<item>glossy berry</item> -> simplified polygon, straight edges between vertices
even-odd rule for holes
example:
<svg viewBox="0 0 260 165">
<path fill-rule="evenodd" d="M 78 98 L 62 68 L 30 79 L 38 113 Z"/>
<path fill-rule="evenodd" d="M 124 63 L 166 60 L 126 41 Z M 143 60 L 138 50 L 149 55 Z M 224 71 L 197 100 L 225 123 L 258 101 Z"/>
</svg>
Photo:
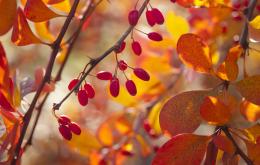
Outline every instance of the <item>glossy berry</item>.
<svg viewBox="0 0 260 165">
<path fill-rule="evenodd" d="M 89 98 L 94 98 L 95 94 L 95 91 L 93 87 L 90 83 L 86 83 L 84 86 L 84 90 L 85 89 L 87 93 Z"/>
<path fill-rule="evenodd" d="M 139 56 L 140 54 L 141 56 L 142 50 L 140 43 L 136 41 L 133 41 L 132 44 L 132 49 L 135 54 Z"/>
<path fill-rule="evenodd" d="M 137 93 L 137 91 L 135 83 L 131 80 L 127 80 L 125 84 L 127 90 L 130 95 L 135 96 Z"/>
<path fill-rule="evenodd" d="M 110 93 L 113 97 L 117 97 L 119 95 L 120 87 L 119 81 L 118 78 L 115 77 L 111 80 L 110 85 Z"/>
<path fill-rule="evenodd" d="M 128 19 L 130 25 L 135 26 L 137 24 L 139 17 L 139 12 L 137 10 L 133 10 L 129 12 Z"/>
<path fill-rule="evenodd" d="M 71 132 L 77 135 L 80 135 L 81 134 L 81 130 L 80 126 L 76 123 L 75 122 L 71 122 L 69 125 L 69 128 Z"/>
<path fill-rule="evenodd" d="M 72 122 L 70 121 L 72 120 L 68 119 L 70 118 L 65 115 L 61 115 L 58 119 L 59 124 L 66 125 L 67 125 Z"/>
<path fill-rule="evenodd" d="M 154 19 L 157 24 L 162 25 L 164 22 L 164 17 L 160 10 L 156 8 L 153 8 L 152 10 L 152 14 Z"/>
<path fill-rule="evenodd" d="M 71 90 L 74 88 L 79 81 L 78 79 L 75 79 L 71 80 L 71 81 L 68 86 L 68 89 Z"/>
<path fill-rule="evenodd" d="M 66 126 L 64 125 L 60 125 L 59 127 L 59 131 L 61 135 L 62 135 L 64 139 L 69 140 L 71 140 L 72 136 L 71 130 Z"/>
<path fill-rule="evenodd" d="M 128 66 L 127 65 L 125 61 L 124 60 L 120 60 L 118 63 L 118 65 L 119 69 L 123 71 L 127 69 Z"/>
<path fill-rule="evenodd" d="M 79 90 L 78 93 L 78 100 L 81 105 L 84 106 L 88 104 L 88 95 L 86 91 L 84 90 Z"/>
<path fill-rule="evenodd" d="M 157 41 L 161 41 L 164 39 L 162 37 L 159 33 L 153 32 L 149 33 L 148 32 L 148 37 L 150 40 Z"/>
<path fill-rule="evenodd" d="M 139 78 L 142 80 L 147 81 L 151 80 L 150 79 L 150 76 L 149 75 L 144 69 L 140 68 L 135 68 L 134 70 L 134 74 Z"/>
<path fill-rule="evenodd" d="M 126 44 L 124 40 L 120 45 L 118 49 L 119 50 L 115 50 L 116 53 L 120 53 L 123 52 L 124 48 L 125 50 Z"/>
<path fill-rule="evenodd" d="M 97 73 L 97 78 L 101 80 L 111 80 L 112 78 L 112 74 L 109 72 L 105 71 L 101 71 Z"/>
<path fill-rule="evenodd" d="M 151 10 L 147 10 L 146 13 L 146 19 L 148 23 L 150 26 L 154 26 L 156 22 L 154 16 L 153 18 L 153 14 Z"/>
</svg>

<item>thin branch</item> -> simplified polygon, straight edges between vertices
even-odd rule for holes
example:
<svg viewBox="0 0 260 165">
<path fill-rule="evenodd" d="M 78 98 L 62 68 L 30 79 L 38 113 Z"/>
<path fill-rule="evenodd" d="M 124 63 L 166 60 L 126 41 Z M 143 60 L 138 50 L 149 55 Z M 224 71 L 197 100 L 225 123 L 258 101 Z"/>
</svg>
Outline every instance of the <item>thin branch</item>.
<svg viewBox="0 0 260 165">
<path fill-rule="evenodd" d="M 248 157 L 240 148 L 237 143 L 234 139 L 230 132 L 228 127 L 227 126 L 223 126 L 222 128 L 221 126 L 221 129 L 225 134 L 227 137 L 232 143 L 236 150 L 236 153 L 240 155 L 243 160 L 249 165 L 253 165 L 253 163 Z"/>
<path fill-rule="evenodd" d="M 14 152 L 14 154 L 12 158 L 11 165 L 16 165 L 16 163 L 20 155 L 21 150 L 21 146 L 27 130 L 29 124 L 32 116 L 33 110 L 34 110 L 39 97 L 45 85 L 45 83 L 49 82 L 51 77 L 51 74 L 55 60 L 56 57 L 59 51 L 61 42 L 69 26 L 69 25 L 73 18 L 75 14 L 77 7 L 79 3 L 79 0 L 75 0 L 68 16 L 57 38 L 52 45 L 53 50 L 52 51 L 49 61 L 48 66 L 47 64 L 46 72 L 42 81 L 36 92 L 36 93 L 31 103 L 29 108 L 24 117 L 24 121 L 20 136 Z"/>
<path fill-rule="evenodd" d="M 81 84 L 86 78 L 89 74 L 95 67 L 98 64 L 105 58 L 109 55 L 114 51 L 117 50 L 121 43 L 124 41 L 134 28 L 136 26 L 129 26 L 128 28 L 123 34 L 118 41 L 101 55 L 97 58 L 90 61 L 90 66 L 86 72 L 84 73 L 79 81 L 74 87 L 59 103 L 55 103 L 53 107 L 53 110 L 58 110 L 64 101 L 66 101 L 73 92 L 80 87 Z M 150 0 L 145 0 L 142 5 L 140 9 L 139 10 L 139 17 L 141 16 L 146 7 Z"/>
<path fill-rule="evenodd" d="M 63 72 L 64 68 L 67 63 L 69 57 L 75 45 L 85 21 L 87 19 L 92 15 L 95 9 L 99 4 L 102 0 L 100 0 L 98 3 L 94 4 L 91 2 L 84 13 L 82 18 L 80 19 L 80 23 L 76 31 L 71 35 L 74 37 L 70 37 L 71 39 L 69 44 L 68 49 L 65 55 L 65 58 L 60 67 L 55 77 L 54 81 L 56 82 L 61 80 L 61 76 Z M 44 98 L 37 108 L 38 111 L 37 112 L 36 118 L 33 124 L 33 125 L 29 138 L 24 147 L 24 149 L 29 145 L 31 145 L 36 126 L 37 126 L 42 110 L 43 106 L 47 100 L 48 96 L 49 98 L 50 93 L 47 93 L 44 97 Z"/>
</svg>

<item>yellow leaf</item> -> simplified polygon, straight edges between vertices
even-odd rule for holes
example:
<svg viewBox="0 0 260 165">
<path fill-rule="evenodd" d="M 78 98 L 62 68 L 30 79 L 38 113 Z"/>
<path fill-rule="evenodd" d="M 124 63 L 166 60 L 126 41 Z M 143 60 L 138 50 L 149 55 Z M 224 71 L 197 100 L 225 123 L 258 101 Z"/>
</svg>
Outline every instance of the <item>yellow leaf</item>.
<svg viewBox="0 0 260 165">
<path fill-rule="evenodd" d="M 246 100 L 243 100 L 241 103 L 240 107 L 240 111 L 243 116 L 249 121 L 254 122 L 258 120 L 259 118 L 260 120 L 260 106 L 257 105 L 250 102 Z"/>
<path fill-rule="evenodd" d="M 148 121 L 155 132 L 155 134 L 160 134 L 161 132 L 160 124 L 159 120 L 159 116 L 161 109 L 163 105 L 162 102 L 157 103 L 155 106 L 154 105 L 150 112 L 148 117 Z"/>
<path fill-rule="evenodd" d="M 51 34 L 48 28 L 48 23 L 46 22 L 42 22 L 38 23 L 35 23 L 35 28 L 36 32 L 40 38 L 41 37 L 43 39 L 51 42 L 55 40 L 54 36 Z"/>
<path fill-rule="evenodd" d="M 255 29 L 258 29 L 259 31 L 260 27 L 260 15 L 256 16 L 252 21 L 251 20 L 249 24 Z"/>
</svg>

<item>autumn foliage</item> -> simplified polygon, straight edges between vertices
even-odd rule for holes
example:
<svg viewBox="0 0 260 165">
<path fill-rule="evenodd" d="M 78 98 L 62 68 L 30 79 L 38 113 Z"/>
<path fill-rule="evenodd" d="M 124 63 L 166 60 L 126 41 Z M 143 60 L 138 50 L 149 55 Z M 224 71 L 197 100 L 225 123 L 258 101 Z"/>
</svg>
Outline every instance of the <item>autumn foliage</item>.
<svg viewBox="0 0 260 165">
<path fill-rule="evenodd" d="M 256 0 L 174 0 L 161 1 L 145 0 L 128 1 L 107 0 L 0 0 L 0 164 L 12 165 L 25 164 L 77 164 L 103 165 L 118 164 L 187 165 L 212 165 L 219 164 L 230 165 L 237 164 L 260 165 L 260 43 L 260 3 Z"/>
</svg>

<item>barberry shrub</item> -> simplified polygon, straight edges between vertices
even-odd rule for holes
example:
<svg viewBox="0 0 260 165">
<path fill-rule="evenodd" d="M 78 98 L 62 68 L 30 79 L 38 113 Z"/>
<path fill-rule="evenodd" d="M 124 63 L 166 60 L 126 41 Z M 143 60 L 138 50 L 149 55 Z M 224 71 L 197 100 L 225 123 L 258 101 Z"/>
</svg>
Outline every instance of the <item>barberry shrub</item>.
<svg viewBox="0 0 260 165">
<path fill-rule="evenodd" d="M 260 3 L 256 0 L 207 0 L 203 1 L 191 0 L 169 0 L 165 1 L 139 0 L 133 1 L 107 0 L 0 0 L 0 147 L 0 164 L 38 164 L 43 161 L 49 164 L 85 164 L 96 165 L 119 164 L 188 165 L 241 164 L 256 165 L 260 164 L 260 53 Z M 34 74 L 33 79 L 28 75 Z"/>
</svg>

